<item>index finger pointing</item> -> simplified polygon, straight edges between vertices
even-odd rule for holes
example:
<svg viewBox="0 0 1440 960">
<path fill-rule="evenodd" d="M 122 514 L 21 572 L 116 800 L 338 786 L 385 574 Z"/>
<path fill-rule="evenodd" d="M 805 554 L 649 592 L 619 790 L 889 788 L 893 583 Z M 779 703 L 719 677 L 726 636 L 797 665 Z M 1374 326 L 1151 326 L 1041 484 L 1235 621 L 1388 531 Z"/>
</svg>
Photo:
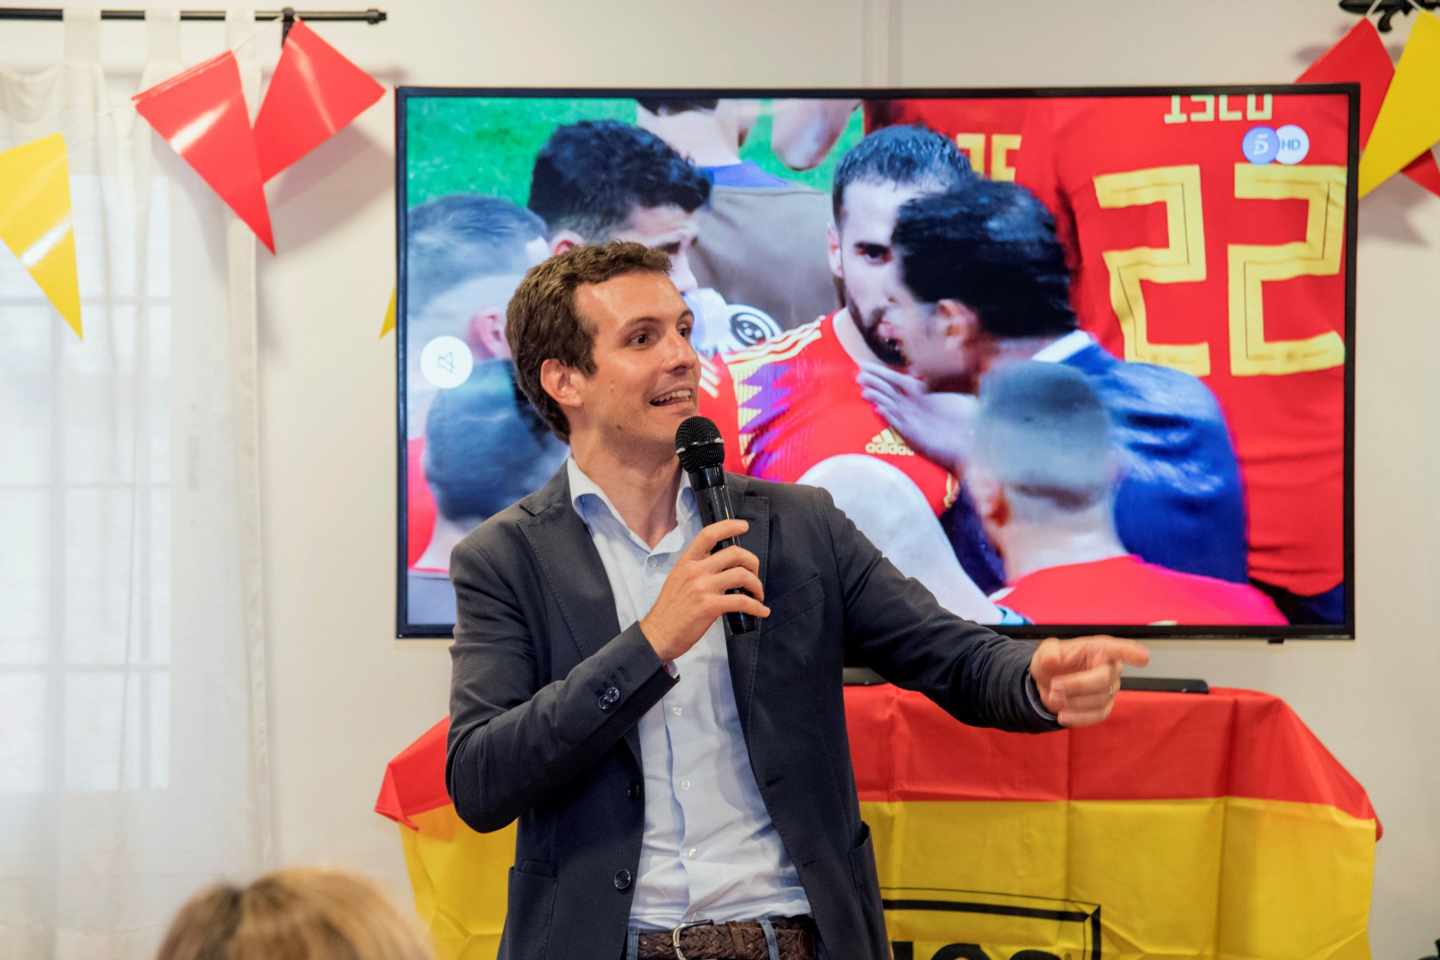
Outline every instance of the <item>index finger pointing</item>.
<svg viewBox="0 0 1440 960">
<path fill-rule="evenodd" d="M 1144 645 L 1134 641 L 1115 638 L 1106 638 L 1106 642 L 1101 654 L 1110 662 L 1118 661 L 1128 666 L 1143 667 L 1149 665 L 1150 659 L 1148 650 Z"/>
</svg>

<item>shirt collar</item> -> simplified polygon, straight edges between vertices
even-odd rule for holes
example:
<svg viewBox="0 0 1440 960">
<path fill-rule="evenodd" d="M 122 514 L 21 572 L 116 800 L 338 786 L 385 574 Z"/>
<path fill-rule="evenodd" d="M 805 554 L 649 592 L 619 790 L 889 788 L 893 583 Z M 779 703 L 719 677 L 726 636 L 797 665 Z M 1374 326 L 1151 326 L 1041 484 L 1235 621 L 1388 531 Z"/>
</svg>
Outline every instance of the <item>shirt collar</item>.
<svg viewBox="0 0 1440 960">
<path fill-rule="evenodd" d="M 1094 338 L 1084 330 L 1075 330 L 1054 341 L 1032 356 L 1032 360 L 1046 362 L 1062 362 L 1094 343 Z"/>
<path fill-rule="evenodd" d="M 624 525 L 624 521 L 604 491 L 580 468 L 572 455 L 566 458 L 566 468 L 572 507 L 584 520 L 588 512 L 602 506 L 616 521 Z M 681 469 L 681 478 L 676 497 L 676 509 L 677 525 L 684 524 L 696 511 L 696 501 L 688 473 Z"/>
</svg>

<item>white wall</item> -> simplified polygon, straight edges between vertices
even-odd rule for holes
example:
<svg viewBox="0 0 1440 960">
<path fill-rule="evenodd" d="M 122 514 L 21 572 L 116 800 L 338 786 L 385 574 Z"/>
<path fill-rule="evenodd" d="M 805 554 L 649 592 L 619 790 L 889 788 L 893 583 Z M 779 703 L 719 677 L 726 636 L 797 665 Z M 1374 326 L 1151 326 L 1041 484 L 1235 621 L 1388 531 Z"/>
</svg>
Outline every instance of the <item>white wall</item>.
<svg viewBox="0 0 1440 960">
<path fill-rule="evenodd" d="M 394 641 L 394 338 L 374 338 L 394 275 L 392 104 L 389 97 L 282 179 L 269 195 L 280 254 L 261 268 L 263 470 L 278 847 L 285 862 L 322 862 L 362 869 L 409 896 L 395 829 L 370 811 L 385 761 L 445 712 L 449 665 L 444 642 Z M 1322 0 L 1113 0 L 1103 3 L 812 0 L 720 6 L 683 0 L 511 5 L 473 0 L 389 0 L 387 25 L 321 25 L 322 34 L 388 83 L 543 85 L 1084 85 L 1287 81 L 1355 21 Z M 1353 643 L 1156 643 L 1153 672 L 1269 691 L 1285 698 L 1367 788 L 1387 830 L 1378 857 L 1371 943 L 1378 958 L 1417 958 L 1440 933 L 1440 712 L 1433 690 L 1440 675 L 1440 603 L 1432 587 L 1440 518 L 1426 495 L 1440 483 L 1440 459 L 1428 415 L 1440 410 L 1440 379 L 1431 372 L 1440 347 L 1440 200 L 1397 177 L 1361 203 L 1358 305 L 1357 531 L 1358 641 Z M 36 67 L 60 56 L 59 26 L 0 24 L 0 63 Z M 144 33 L 136 25 L 107 26 L 106 54 L 120 66 L 140 63 Z M 220 48 L 219 28 L 187 26 L 186 55 L 193 61 Z M 1398 49 L 1410 25 L 1401 19 L 1391 42 Z M 317 0 L 311 8 L 340 8 L 348 4 Z"/>
</svg>

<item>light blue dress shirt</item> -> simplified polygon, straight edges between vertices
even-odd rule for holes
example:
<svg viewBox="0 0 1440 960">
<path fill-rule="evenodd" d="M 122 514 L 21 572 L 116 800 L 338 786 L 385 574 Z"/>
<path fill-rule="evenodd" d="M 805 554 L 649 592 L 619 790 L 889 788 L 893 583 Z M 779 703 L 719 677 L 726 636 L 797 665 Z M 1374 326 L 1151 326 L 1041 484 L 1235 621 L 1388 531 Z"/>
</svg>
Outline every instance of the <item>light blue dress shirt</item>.
<svg viewBox="0 0 1440 960">
<path fill-rule="evenodd" d="M 677 682 L 639 721 L 644 787 L 644 832 L 630 921 L 633 927 L 664 930 L 696 920 L 725 921 L 808 914 L 811 908 L 798 876 L 759 794 L 739 721 L 722 622 L 717 619 L 694 646 L 670 665 Z M 652 549 L 626 525 L 605 494 L 570 458 L 567 467 L 572 505 L 588 528 L 613 591 L 618 622 L 623 630 L 650 611 L 679 555 L 703 527 L 687 475 L 683 475 L 676 503 L 677 525 Z"/>
</svg>

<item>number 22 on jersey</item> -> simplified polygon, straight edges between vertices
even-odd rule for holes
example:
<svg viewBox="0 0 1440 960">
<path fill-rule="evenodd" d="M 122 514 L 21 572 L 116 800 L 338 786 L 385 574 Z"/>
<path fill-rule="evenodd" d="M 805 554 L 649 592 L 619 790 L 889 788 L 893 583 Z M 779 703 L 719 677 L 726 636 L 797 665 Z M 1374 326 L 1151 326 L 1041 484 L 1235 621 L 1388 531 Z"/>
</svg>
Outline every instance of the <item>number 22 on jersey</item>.
<svg viewBox="0 0 1440 960">
<path fill-rule="evenodd" d="M 1234 169 L 1234 198 L 1259 201 L 1302 200 L 1306 205 L 1305 239 L 1281 244 L 1227 244 L 1229 368 L 1232 376 L 1286 375 L 1344 365 L 1345 345 L 1337 332 L 1327 331 L 1302 339 L 1270 339 L 1266 337 L 1263 284 L 1308 276 L 1332 276 L 1340 272 L 1344 233 L 1346 171 L 1341 165 L 1274 166 L 1237 163 Z M 1207 279 L 1204 213 L 1200 166 L 1191 164 L 1098 175 L 1093 180 L 1099 207 L 1109 209 L 1155 204 L 1165 207 L 1167 244 L 1164 248 L 1143 246 L 1107 251 L 1103 255 L 1110 277 L 1110 300 L 1123 334 L 1126 360 L 1162 364 L 1202 378 L 1212 372 L 1209 343 L 1166 343 L 1153 340 L 1141 283 L 1195 283 Z"/>
</svg>

